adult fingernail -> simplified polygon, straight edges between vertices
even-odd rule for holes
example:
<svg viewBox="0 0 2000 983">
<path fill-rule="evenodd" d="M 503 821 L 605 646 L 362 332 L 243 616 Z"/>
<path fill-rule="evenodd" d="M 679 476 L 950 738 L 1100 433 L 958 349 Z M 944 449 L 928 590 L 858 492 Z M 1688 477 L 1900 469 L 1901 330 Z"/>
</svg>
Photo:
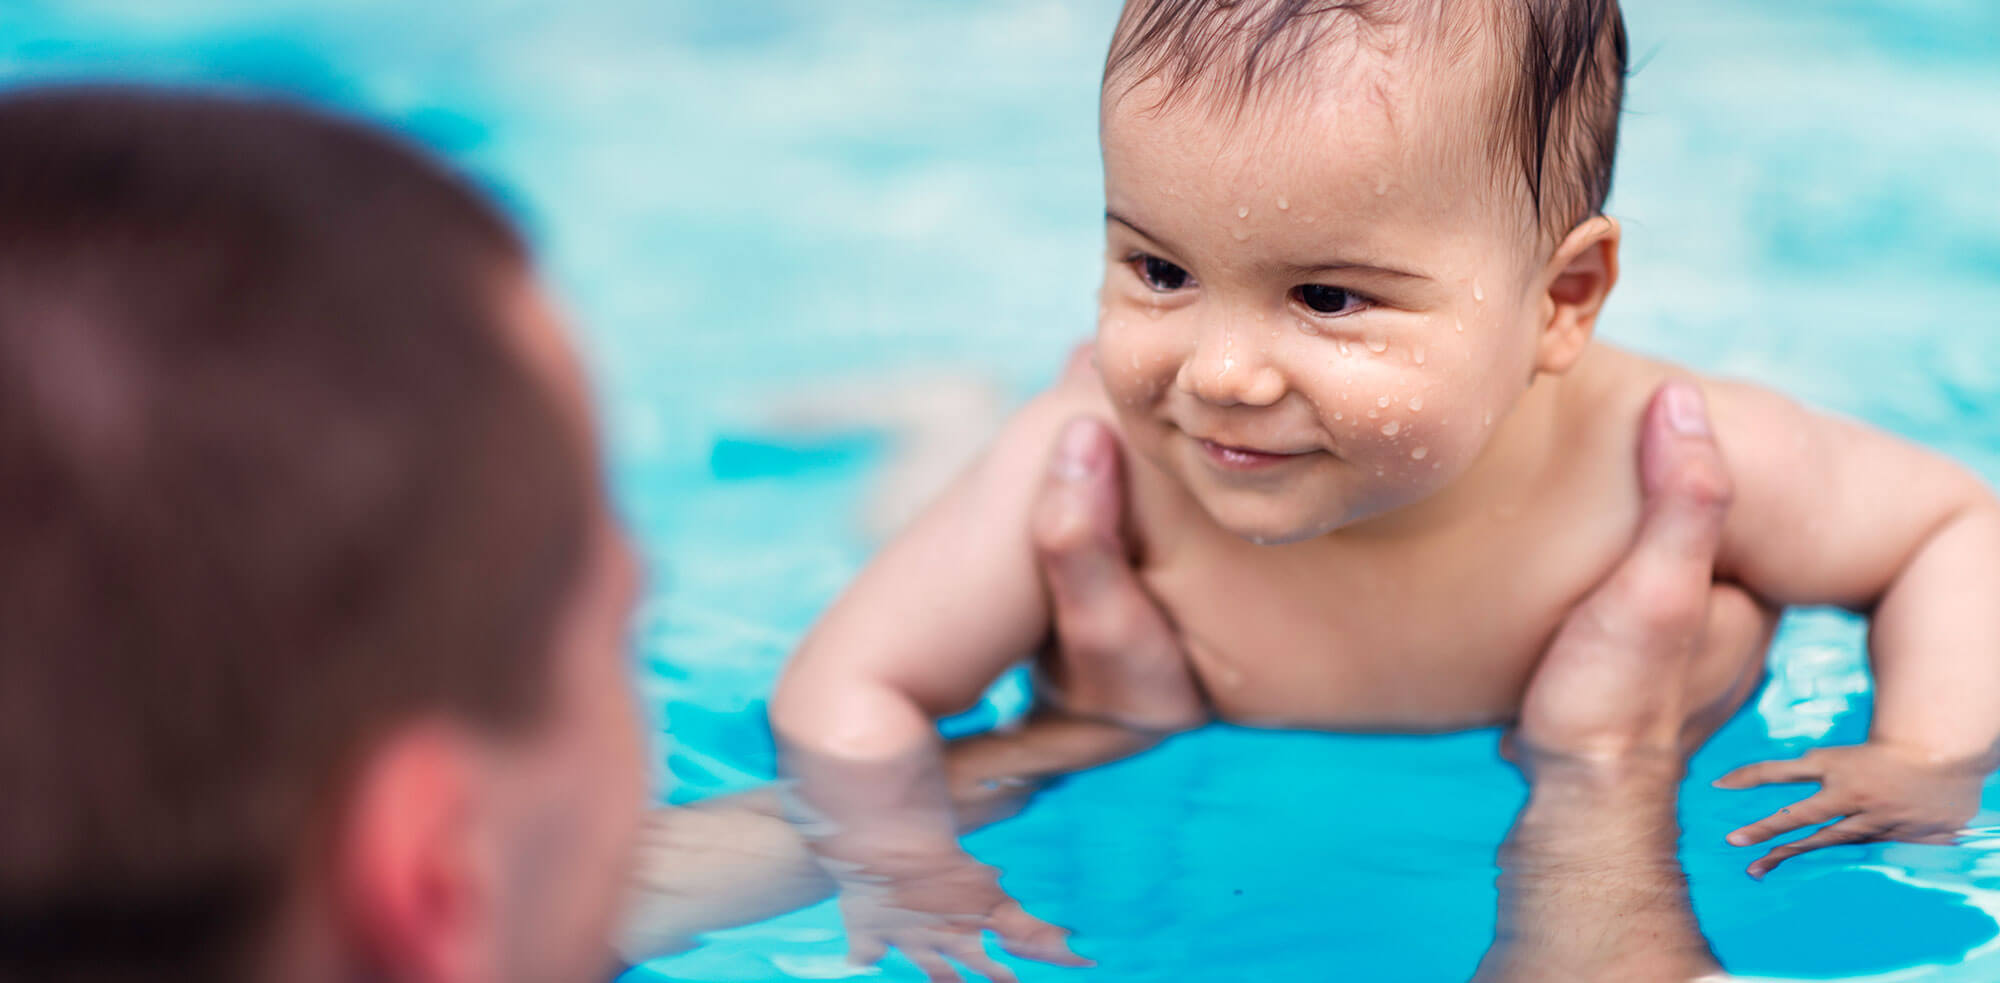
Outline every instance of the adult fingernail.
<svg viewBox="0 0 2000 983">
<path fill-rule="evenodd" d="M 1699 392 L 1691 384 L 1676 381 L 1668 384 L 1664 396 L 1668 421 L 1673 430 L 1682 436 L 1707 437 L 1711 432 L 1703 401 Z"/>
<path fill-rule="evenodd" d="M 1058 479 L 1066 481 L 1079 481 L 1089 476 L 1094 472 L 1093 449 L 1093 423 L 1085 420 L 1074 420 L 1067 425 L 1059 439 L 1052 466 L 1053 473 Z"/>
</svg>

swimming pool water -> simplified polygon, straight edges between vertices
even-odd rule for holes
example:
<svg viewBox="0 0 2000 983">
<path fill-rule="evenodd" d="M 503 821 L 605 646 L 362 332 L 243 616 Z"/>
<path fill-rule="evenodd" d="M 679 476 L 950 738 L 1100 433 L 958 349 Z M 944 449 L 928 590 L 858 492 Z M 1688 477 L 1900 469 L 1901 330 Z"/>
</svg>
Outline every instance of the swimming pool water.
<svg viewBox="0 0 2000 983">
<path fill-rule="evenodd" d="M 677 801 L 753 786 L 772 774 L 761 700 L 789 646 L 868 554 L 856 516 L 888 445 L 866 420 L 866 393 L 892 379 L 985 380 L 1017 398 L 1052 376 L 1066 348 L 1091 330 L 1100 236 L 1094 122 L 1096 74 L 1115 5 L 1105 0 L 681 0 L 270 3 L 257 0 L 16 0 L 0 7 L 0 79 L 7 83 L 91 75 L 275 85 L 398 124 L 467 166 L 522 215 L 583 331 L 602 394 L 618 493 L 658 571 L 639 639 L 645 689 L 677 734 L 658 764 Z M 1985 0 L 1627 0 L 1636 63 L 1612 212 L 1626 222 L 1625 273 L 1603 327 L 1610 339 L 1720 373 L 1746 376 L 1947 450 L 1994 480 L 2000 460 L 2000 9 Z M 1020 817 L 970 839 L 1032 911 L 1075 928 L 1102 981 L 1299 979 L 1440 980 L 1466 976 L 1491 937 L 1493 852 L 1523 794 L 1486 732 L 1427 739 L 1279 734 L 1216 727 L 1058 787 Z M 1861 736 L 1869 704 L 1858 623 L 1834 612 L 1801 612 L 1785 625 L 1768 690 L 1697 758 L 1684 803 L 1684 857 L 1703 927 L 1732 972 L 1769 979 L 2000 980 L 2000 835 L 1956 847 L 1879 846 L 1821 851 L 1753 883 L 1720 835 L 1798 793 L 1716 793 L 1705 782 L 1734 763 Z M 704 949 L 645 967 L 640 978 L 751 981 L 842 977 L 837 916 L 825 906 L 719 935 Z M 803 392 L 835 383 L 858 393 L 854 415 L 805 435 L 775 427 Z M 1081 973 L 1021 965 L 1025 980 L 1087 978 Z M 1999 826 L 2000 787 L 1989 785 L 1983 824 Z M 887 979 L 918 979 L 908 964 L 888 964 Z"/>
</svg>

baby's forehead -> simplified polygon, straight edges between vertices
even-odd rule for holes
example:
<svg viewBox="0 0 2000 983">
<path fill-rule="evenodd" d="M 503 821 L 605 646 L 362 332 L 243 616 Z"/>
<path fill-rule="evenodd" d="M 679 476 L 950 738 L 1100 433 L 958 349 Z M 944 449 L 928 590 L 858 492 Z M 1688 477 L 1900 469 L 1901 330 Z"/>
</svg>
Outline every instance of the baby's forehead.
<svg viewBox="0 0 2000 983">
<path fill-rule="evenodd" d="M 1499 166 L 1505 158 L 1506 68 L 1511 52 L 1495 3 L 1378 2 L 1346 3 L 1265 28 L 1245 10 L 1287 6 L 1282 3 L 1217 5 L 1207 22 L 1184 23 L 1165 33 L 1129 11 L 1114 40 L 1103 92 L 1107 130 L 1115 117 L 1139 115 L 1154 119 L 1199 115 L 1249 147 L 1274 139 L 1322 144 L 1320 152 L 1371 153 L 1397 157 L 1401 166 L 1450 165 L 1457 179 L 1512 177 Z"/>
</svg>

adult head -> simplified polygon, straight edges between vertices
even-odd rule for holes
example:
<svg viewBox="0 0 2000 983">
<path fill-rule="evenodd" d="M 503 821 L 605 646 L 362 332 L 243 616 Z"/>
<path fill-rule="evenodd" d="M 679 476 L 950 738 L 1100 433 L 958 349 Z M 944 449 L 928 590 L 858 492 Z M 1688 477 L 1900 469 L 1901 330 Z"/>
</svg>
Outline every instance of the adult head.
<svg viewBox="0 0 2000 983">
<path fill-rule="evenodd" d="M 113 88 L 64 88 L 0 96 L 0 522 L 0 948 L 0 979 L 573 979 L 600 958 L 642 792 L 639 730 L 621 643 L 636 570 L 605 502 L 581 380 L 515 232 L 476 192 L 420 153 L 367 127 L 266 100 Z"/>
</svg>

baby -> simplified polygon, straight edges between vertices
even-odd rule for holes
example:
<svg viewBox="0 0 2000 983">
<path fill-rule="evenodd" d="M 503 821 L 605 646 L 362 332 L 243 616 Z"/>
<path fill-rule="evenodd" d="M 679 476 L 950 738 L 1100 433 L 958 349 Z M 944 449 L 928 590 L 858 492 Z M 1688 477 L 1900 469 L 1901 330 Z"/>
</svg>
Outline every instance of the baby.
<svg viewBox="0 0 2000 983">
<path fill-rule="evenodd" d="M 1700 428 L 1704 399 L 1737 490 L 1715 572 L 1716 590 L 1744 590 L 1769 605 L 1837 605 L 1869 613 L 1878 693 L 1869 743 L 1741 769 L 1723 783 L 1819 782 L 1819 794 L 1730 836 L 1740 845 L 1832 819 L 1841 821 L 1757 861 L 1753 875 L 1807 848 L 1881 838 L 1946 839 L 1972 815 L 2000 730 L 2000 508 L 1978 478 L 1936 454 L 1748 385 L 1711 380 L 1592 341 L 1599 314 L 1618 274 L 1619 224 L 1605 216 L 1627 47 L 1615 0 L 1352 0 L 1129 0 L 1111 45 L 1101 102 L 1108 252 L 1094 357 L 1018 413 L 978 464 L 879 555 L 809 635 L 778 687 L 772 719 L 821 860 L 843 883 L 850 934 L 864 959 L 893 944 L 936 974 L 947 956 L 976 960 L 980 928 L 1032 955 L 1064 959 L 1059 933 L 1025 914 L 955 844 L 933 721 L 970 705 L 994 678 L 1044 640 L 1051 619 L 1027 530 L 1041 463 L 1074 417 L 1102 416 L 1121 434 L 1138 573 L 1181 631 L 1193 672 L 1220 718 L 1242 724 L 1355 731 L 1437 732 L 1509 723 L 1554 628 L 1624 552 L 1640 515 L 1634 454 L 1640 418 L 1657 390 L 1670 418 Z M 1759 642 L 1712 638 L 1742 650 L 1724 687 L 1747 693 L 1763 669 Z"/>
</svg>

